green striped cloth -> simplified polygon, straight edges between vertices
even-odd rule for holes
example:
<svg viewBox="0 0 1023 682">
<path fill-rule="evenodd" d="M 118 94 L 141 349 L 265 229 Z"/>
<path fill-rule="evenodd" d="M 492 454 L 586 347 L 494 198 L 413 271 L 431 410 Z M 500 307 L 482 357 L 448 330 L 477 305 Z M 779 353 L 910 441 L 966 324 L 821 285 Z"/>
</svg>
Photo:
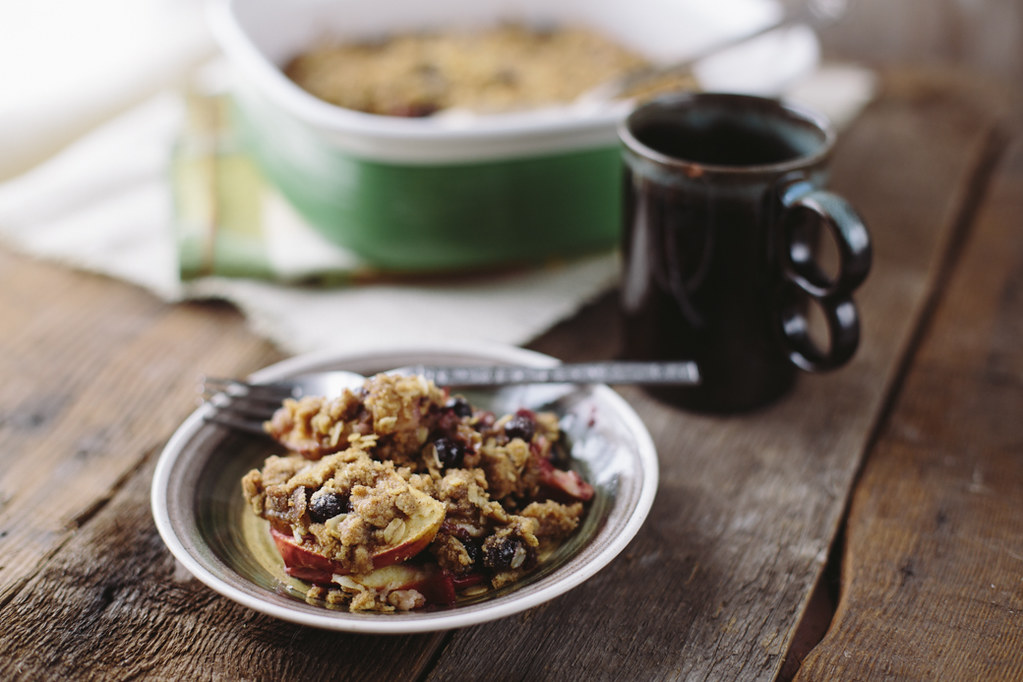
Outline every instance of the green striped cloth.
<svg viewBox="0 0 1023 682">
<path fill-rule="evenodd" d="M 186 115 L 182 133 L 173 153 L 171 168 L 174 208 L 174 225 L 181 280 L 188 281 L 209 276 L 253 278 L 306 283 L 336 283 L 373 278 L 374 273 L 354 255 L 320 237 L 263 176 L 255 163 L 246 155 L 232 129 L 230 100 L 226 95 L 207 95 L 191 92 L 186 95 Z"/>
</svg>

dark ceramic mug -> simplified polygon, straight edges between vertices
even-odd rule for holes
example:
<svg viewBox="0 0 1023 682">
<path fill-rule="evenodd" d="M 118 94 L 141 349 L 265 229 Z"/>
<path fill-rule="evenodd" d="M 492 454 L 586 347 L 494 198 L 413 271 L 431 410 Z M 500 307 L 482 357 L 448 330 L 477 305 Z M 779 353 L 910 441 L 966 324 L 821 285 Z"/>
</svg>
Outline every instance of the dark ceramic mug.
<svg viewBox="0 0 1023 682">
<path fill-rule="evenodd" d="M 870 238 L 862 221 L 846 200 L 824 189 L 835 133 L 828 121 L 815 113 L 773 99 L 734 94 L 690 93 L 664 97 L 638 107 L 620 126 L 624 165 L 622 309 L 624 313 L 626 357 L 696 360 L 703 380 L 699 386 L 655 390 L 661 398 L 700 411 L 731 412 L 751 409 L 774 401 L 792 386 L 797 370 L 820 371 L 838 368 L 853 356 L 860 338 L 859 316 L 850 294 L 863 282 L 872 264 Z M 828 268 L 818 262 L 817 245 L 824 238 L 833 245 L 835 263 Z M 824 343 L 811 330 L 810 311 L 815 305 L 827 331 Z"/>
</svg>

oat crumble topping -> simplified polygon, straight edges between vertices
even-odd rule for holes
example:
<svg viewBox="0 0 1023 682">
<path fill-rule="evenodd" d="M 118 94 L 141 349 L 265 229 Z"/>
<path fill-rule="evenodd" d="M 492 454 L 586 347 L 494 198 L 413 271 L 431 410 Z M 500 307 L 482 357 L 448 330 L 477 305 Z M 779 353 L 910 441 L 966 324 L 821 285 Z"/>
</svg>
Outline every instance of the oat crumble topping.
<svg viewBox="0 0 1023 682">
<path fill-rule="evenodd" d="M 474 407 L 421 377 L 382 374 L 369 378 L 361 389 L 332 398 L 314 397 L 285 401 L 265 428 L 288 452 L 267 458 L 262 467 L 243 476 L 242 491 L 253 513 L 265 518 L 290 575 L 312 584 L 307 599 L 355 611 L 403 611 L 453 603 L 460 589 L 509 585 L 535 568 L 543 554 L 573 534 L 594 491 L 571 470 L 551 475 L 553 450 L 563 445 L 556 415 L 525 410 L 499 417 Z M 558 482 L 565 476 L 574 477 L 571 487 Z"/>
</svg>

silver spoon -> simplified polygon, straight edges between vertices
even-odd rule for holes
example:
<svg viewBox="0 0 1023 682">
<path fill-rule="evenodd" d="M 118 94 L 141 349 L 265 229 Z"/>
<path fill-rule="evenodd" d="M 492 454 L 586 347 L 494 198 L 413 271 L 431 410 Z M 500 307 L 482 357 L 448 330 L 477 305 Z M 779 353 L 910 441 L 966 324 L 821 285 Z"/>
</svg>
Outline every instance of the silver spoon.
<svg viewBox="0 0 1023 682">
<path fill-rule="evenodd" d="M 610 101 L 621 97 L 632 89 L 655 79 L 689 74 L 695 64 L 715 54 L 781 28 L 805 24 L 817 27 L 829 25 L 843 16 L 847 7 L 847 0 L 806 0 L 795 5 L 788 3 L 780 17 L 775 21 L 753 32 L 726 39 L 680 61 L 668 64 L 644 66 L 590 89 L 578 97 L 577 101 L 595 103 Z"/>
</svg>

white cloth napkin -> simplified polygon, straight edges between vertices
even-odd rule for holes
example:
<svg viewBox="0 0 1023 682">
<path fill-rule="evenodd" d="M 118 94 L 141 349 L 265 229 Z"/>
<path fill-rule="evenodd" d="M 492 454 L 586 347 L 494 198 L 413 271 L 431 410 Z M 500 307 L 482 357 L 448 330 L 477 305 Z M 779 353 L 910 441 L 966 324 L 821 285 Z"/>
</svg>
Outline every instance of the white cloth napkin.
<svg viewBox="0 0 1023 682">
<path fill-rule="evenodd" d="M 184 106 L 178 90 L 168 87 L 194 68 L 196 60 L 211 50 L 202 28 L 194 24 L 202 18 L 167 1 L 141 3 L 154 11 L 145 18 L 163 31 L 163 39 L 149 46 L 149 55 L 121 66 L 120 88 L 78 89 L 67 96 L 88 100 L 89 122 L 119 109 L 123 112 L 82 135 L 84 123 L 43 117 L 37 126 L 26 125 L 31 106 L 8 112 L 0 107 L 0 148 L 17 150 L 0 173 L 15 176 L 0 185 L 0 238 L 10 246 L 33 255 L 131 282 L 170 302 L 193 298 L 223 298 L 237 305 L 257 332 L 266 336 L 287 353 L 372 347 L 386 341 L 415 339 L 428 344 L 453 339 L 523 345 L 615 285 L 618 274 L 618 254 L 611 252 L 564 263 L 488 276 L 328 287 L 305 287 L 259 280 L 206 277 L 183 283 L 179 277 L 168 172 L 170 153 L 181 129 Z M 823 111 L 841 125 L 851 119 L 870 98 L 875 84 L 871 72 L 854 66 L 829 66 L 796 84 L 788 96 Z M 276 229 L 305 232 L 286 241 L 319 239 L 294 219 L 286 219 L 287 207 L 277 206 L 283 216 Z M 30 161 L 51 151 L 46 146 L 78 136 L 57 154 L 21 173 Z M 132 4 L 123 0 L 99 0 L 109 10 Z M 112 77 L 97 66 L 96 82 Z M 148 89 L 139 85 L 145 72 L 152 76 Z M 36 0 L 41 3 L 75 4 L 58 0 Z M 284 271 L 295 266 L 281 262 Z"/>
</svg>

